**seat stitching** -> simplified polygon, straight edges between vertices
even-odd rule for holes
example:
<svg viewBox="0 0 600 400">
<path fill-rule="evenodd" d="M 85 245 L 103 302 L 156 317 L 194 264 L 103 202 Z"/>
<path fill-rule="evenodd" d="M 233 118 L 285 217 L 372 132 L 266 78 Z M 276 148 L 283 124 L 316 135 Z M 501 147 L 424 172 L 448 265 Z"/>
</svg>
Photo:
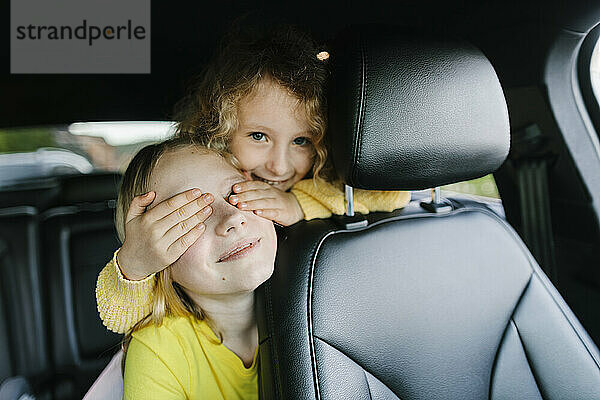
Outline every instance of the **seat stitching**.
<svg viewBox="0 0 600 400">
<path fill-rule="evenodd" d="M 490 376 L 489 394 L 488 396 L 491 400 L 492 390 L 492 384 L 494 375 L 498 360 L 499 354 L 501 349 L 502 343 L 507 334 L 515 313 L 531 283 L 533 274 L 531 274 L 527 283 L 519 296 L 519 298 L 514 307 L 505 327 L 504 332 L 501 338 L 496 351 L 492 365 Z"/>
<path fill-rule="evenodd" d="M 317 399 L 320 399 L 320 394 L 318 386 L 318 379 L 317 375 L 312 323 L 312 289 L 316 256 L 325 239 L 332 235 L 347 232 L 356 232 L 373 228 L 377 226 L 402 220 L 408 220 L 422 218 L 444 218 L 463 213 L 476 212 L 484 214 L 498 222 L 508 234 L 512 236 L 520 247 L 522 252 L 529 261 L 531 269 L 552 299 L 559 308 L 586 350 L 595 363 L 600 369 L 600 362 L 597 358 L 594 352 L 590 350 L 594 347 L 580 335 L 579 331 L 560 303 L 556 301 L 555 297 L 549 289 L 546 280 L 540 275 L 538 267 L 531 254 L 523 242 L 508 223 L 491 210 L 469 206 L 458 203 L 458 208 L 446 214 L 433 214 L 429 213 L 406 215 L 400 215 L 380 220 L 361 228 L 349 230 L 348 229 L 332 231 L 325 235 L 316 247 L 313 253 L 311 267 L 309 277 L 309 282 L 307 307 L 310 351 Z M 326 343 L 323 339 L 316 337 Z"/>
<path fill-rule="evenodd" d="M 271 339 L 271 343 L 270 350 L 274 366 L 276 370 L 274 374 L 275 376 L 275 398 L 280 398 L 280 394 L 281 392 L 279 374 L 281 373 L 277 355 L 278 353 L 275 348 L 276 346 L 276 340 L 274 340 L 274 323 L 272 303 L 271 286 L 271 282 L 272 281 L 268 280 L 265 286 L 265 299 L 267 307 L 267 317 L 269 322 L 268 326 Z"/>
<path fill-rule="evenodd" d="M 537 276 L 538 280 L 552 300 L 558 307 L 562 314 L 565 318 L 585 348 L 587 352 L 600 370 L 600 361 L 597 357 L 596 353 L 591 350 L 593 345 L 586 338 L 582 336 L 578 328 L 571 318 L 570 313 L 567 312 L 563 305 L 558 301 L 548 285 L 547 278 L 546 276 L 539 273 L 540 267 L 536 264 L 531 265 L 533 269 L 533 273 Z"/>
<path fill-rule="evenodd" d="M 367 386 L 369 397 L 370 400 L 372 400 L 373 399 L 367 375 L 366 376 L 366 371 L 363 369 L 362 369 L 365 379 Z"/>
<path fill-rule="evenodd" d="M 356 134 L 354 142 L 353 157 L 356 161 L 355 165 L 359 165 L 360 161 L 362 148 L 362 141 L 361 141 L 364 119 L 364 111 L 366 99 L 367 81 L 367 75 L 366 52 L 363 40 L 360 35 L 358 37 L 361 61 L 361 71 L 360 94 L 359 110 L 356 129 Z M 352 176 L 353 180 L 356 180 L 358 173 L 357 169 L 353 167 Z"/>
<path fill-rule="evenodd" d="M 427 218 L 444 218 L 462 213 L 477 212 L 485 214 L 494 219 L 500 224 L 509 235 L 513 237 L 520 248 L 523 254 L 528 260 L 533 273 L 537 276 L 538 280 L 542 285 L 553 301 L 557 306 L 588 353 L 600 370 L 600 356 L 590 349 L 595 349 L 595 345 L 581 334 L 579 329 L 573 321 L 572 313 L 567 312 L 563 304 L 557 300 L 549 285 L 551 284 L 542 272 L 540 268 L 529 250 L 507 221 L 504 220 L 491 210 L 482 208 L 468 207 L 458 202 L 460 208 L 454 210 L 446 214 L 432 214 L 402 215 L 378 221 L 365 227 L 354 229 L 353 232 L 369 229 L 378 225 L 406 219 Z"/>
<path fill-rule="evenodd" d="M 546 399 L 545 398 L 543 394 L 543 390 L 541 385 L 536 374 L 529 357 L 524 342 L 521 337 L 520 333 L 516 324 L 512 318 L 511 318 L 510 322 L 514 327 L 517 333 L 517 336 L 522 346 L 524 354 L 525 354 L 525 358 L 531 371 L 533 377 L 539 392 L 542 397 L 542 399 Z"/>
<path fill-rule="evenodd" d="M 314 337 L 320 340 L 341 352 L 340 350 L 313 334 L 313 323 L 312 302 L 314 275 L 317 256 L 321 247 L 327 238 L 336 234 L 348 232 L 354 232 L 367 229 L 390 222 L 406 219 L 436 217 L 445 217 L 449 215 L 454 215 L 462 212 L 469 211 L 465 208 L 454 209 L 451 213 L 445 214 L 423 214 L 404 216 L 398 216 L 388 219 L 378 221 L 363 228 L 348 230 L 350 229 L 336 230 L 330 231 L 322 237 L 312 251 L 310 268 L 309 272 L 307 292 L 307 322 L 309 346 L 309 351 L 311 359 L 311 366 L 316 399 L 321 400 L 316 359 L 316 355 L 314 343 Z M 488 212 L 496 216 L 491 211 Z"/>
<path fill-rule="evenodd" d="M 375 376 L 374 374 L 362 365 L 347 354 L 336 346 L 330 343 L 326 340 L 320 337 L 315 335 L 314 337 L 328 346 L 336 350 L 342 354 L 350 360 L 359 366 L 363 371 L 363 372 L 367 372 L 372 375 Z M 380 381 L 383 385 L 389 389 L 399 400 L 400 398 L 391 388 Z M 369 389 L 369 395 L 370 393 L 370 387 Z M 366 377 L 366 373 L 365 373 L 365 377 Z M 368 380 L 367 383 L 368 385 Z"/>
<path fill-rule="evenodd" d="M 545 275 L 520 237 L 516 234 L 512 228 L 507 222 L 491 211 L 483 209 L 463 209 L 466 211 L 476 211 L 490 215 L 497 220 L 508 233 L 515 238 L 517 243 L 528 260 L 533 273 L 538 279 L 538 280 L 554 303 L 559 309 L 586 350 L 599 369 L 600 367 L 600 361 L 597 354 L 593 351 L 594 345 L 582 335 L 576 323 L 574 324 L 572 312 L 568 312 L 565 306 L 564 302 L 557 301 L 557 299 L 551 288 L 552 285 L 549 280 Z"/>
<path fill-rule="evenodd" d="M 321 398 L 319 386 L 318 375 L 316 360 L 316 356 L 313 335 L 312 302 L 314 275 L 317 256 L 322 245 L 327 238 L 337 233 L 337 231 L 331 231 L 324 235 L 314 249 L 311 258 L 311 264 L 309 274 L 309 279 L 307 291 L 307 317 L 308 335 L 313 376 L 315 389 L 316 399 L 320 400 Z"/>
</svg>

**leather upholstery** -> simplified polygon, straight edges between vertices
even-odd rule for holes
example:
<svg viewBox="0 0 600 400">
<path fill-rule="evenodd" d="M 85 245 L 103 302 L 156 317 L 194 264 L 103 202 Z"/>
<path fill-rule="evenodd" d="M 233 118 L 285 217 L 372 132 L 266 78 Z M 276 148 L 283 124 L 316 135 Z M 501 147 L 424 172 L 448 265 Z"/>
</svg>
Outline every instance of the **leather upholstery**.
<svg viewBox="0 0 600 400">
<path fill-rule="evenodd" d="M 509 119 L 502 89 L 492 66 L 481 52 L 468 43 L 416 36 L 381 28 L 363 28 L 350 31 L 339 38 L 332 51 L 332 80 L 329 99 L 329 131 L 334 164 L 343 181 L 356 188 L 390 190 L 410 190 L 423 189 L 482 176 L 495 170 L 501 165 L 509 150 Z"/>
<path fill-rule="evenodd" d="M 415 202 L 404 209 L 387 214 L 368 214 L 366 227 L 346 229 L 342 219 L 303 221 L 279 232 L 279 244 L 274 276 L 259 289 L 258 308 L 261 369 L 260 392 L 263 399 L 548 399 L 600 399 L 600 354 L 592 341 L 509 224 L 480 203 L 451 200 L 452 212 L 428 214 Z M 343 50 L 331 53 L 337 58 L 330 104 L 333 141 L 332 154 L 346 184 L 367 189 L 400 189 L 429 187 L 488 173 L 501 164 L 508 150 L 509 136 L 506 105 L 492 67 L 478 50 L 464 44 L 409 38 L 370 29 L 349 33 Z"/>
<path fill-rule="evenodd" d="M 413 206 L 356 231 L 340 229 L 333 221 L 313 221 L 303 222 L 286 231 L 280 241 L 275 273 L 263 289 L 265 313 L 261 315 L 261 360 L 269 360 L 272 372 L 262 374 L 261 391 L 264 398 L 297 399 L 516 399 L 600 399 L 600 357 L 595 346 L 510 226 L 490 211 L 477 206 L 463 207 L 444 215 L 427 214 Z"/>
<path fill-rule="evenodd" d="M 80 398 L 117 349 L 120 337 L 107 331 L 98 317 L 94 293 L 97 274 L 118 244 L 114 227 L 114 206 L 120 175 L 111 173 L 94 173 L 86 175 L 52 177 L 23 182 L 11 187 L 4 187 L 0 192 L 0 279 L 0 385 L 0 391 L 12 390 L 11 398 L 21 398 L 16 393 L 25 388 L 22 383 L 29 383 L 37 398 Z"/>
<path fill-rule="evenodd" d="M 0 277 L 0 293 L 4 307 L 3 318 L 6 318 L 3 339 L 9 351 L 2 354 L 3 362 L 8 368 L 4 367 L 0 382 L 10 375 L 37 376 L 45 373 L 49 365 L 48 353 L 45 338 L 46 328 L 42 309 L 43 301 L 41 286 L 43 285 L 40 274 L 39 239 L 38 214 L 35 208 L 28 206 L 19 206 L 0 209 Z"/>
<path fill-rule="evenodd" d="M 98 274 L 119 244 L 114 226 L 114 203 L 118 174 L 96 174 L 87 176 L 74 176 L 61 180 L 59 206 L 45 211 L 41 216 L 42 260 L 44 265 L 43 278 L 47 290 L 48 342 L 50 346 L 55 377 L 53 382 L 64 398 L 81 398 L 88 389 L 119 347 L 121 336 L 108 331 L 102 324 L 97 311 L 95 293 L 95 286 Z M 87 191 L 89 201 L 84 202 Z M 89 187 L 96 188 L 90 192 Z"/>
</svg>

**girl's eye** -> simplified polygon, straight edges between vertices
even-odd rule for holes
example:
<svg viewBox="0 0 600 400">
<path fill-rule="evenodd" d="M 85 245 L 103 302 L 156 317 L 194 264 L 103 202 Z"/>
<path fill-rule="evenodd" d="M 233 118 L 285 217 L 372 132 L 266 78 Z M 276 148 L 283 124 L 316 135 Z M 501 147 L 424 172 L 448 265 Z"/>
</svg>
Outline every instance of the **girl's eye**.
<svg viewBox="0 0 600 400">
<path fill-rule="evenodd" d="M 258 132 L 252 132 L 250 135 L 252 138 L 253 139 L 257 141 L 262 141 L 266 140 L 266 136 L 264 133 Z"/>
<path fill-rule="evenodd" d="M 309 143 L 310 143 L 309 139 L 305 137 L 297 137 L 299 138 L 295 138 L 293 141 L 294 144 L 299 146 L 303 146 Z"/>
</svg>

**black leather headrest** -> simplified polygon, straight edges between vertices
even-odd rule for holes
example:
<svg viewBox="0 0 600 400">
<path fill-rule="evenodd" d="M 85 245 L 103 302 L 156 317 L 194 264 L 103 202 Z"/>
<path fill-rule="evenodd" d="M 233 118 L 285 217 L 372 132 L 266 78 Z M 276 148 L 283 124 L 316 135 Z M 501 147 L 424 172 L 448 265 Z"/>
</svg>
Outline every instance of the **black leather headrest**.
<svg viewBox="0 0 600 400">
<path fill-rule="evenodd" d="M 339 175 L 345 183 L 356 188 L 388 190 L 412 190 L 423 189 L 482 176 L 496 170 L 502 163 L 508 153 L 510 142 L 508 112 L 502 89 L 492 66 L 480 50 L 467 43 L 419 36 L 395 31 L 390 28 L 368 26 L 349 30 L 339 37 L 332 49 L 332 80 L 329 92 L 329 130 L 333 160 Z"/>
</svg>

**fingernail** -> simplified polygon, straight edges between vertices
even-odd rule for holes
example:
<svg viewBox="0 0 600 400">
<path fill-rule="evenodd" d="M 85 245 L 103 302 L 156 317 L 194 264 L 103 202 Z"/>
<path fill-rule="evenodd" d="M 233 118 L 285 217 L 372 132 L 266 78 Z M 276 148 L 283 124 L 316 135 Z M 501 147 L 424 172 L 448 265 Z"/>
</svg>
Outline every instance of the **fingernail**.
<svg viewBox="0 0 600 400">
<path fill-rule="evenodd" d="M 239 199 L 235 195 L 231 195 L 229 198 L 230 203 L 234 205 L 238 203 Z"/>
<path fill-rule="evenodd" d="M 212 212 L 212 208 L 210 207 L 206 207 L 202 209 L 202 213 L 207 215 L 211 213 Z"/>
<path fill-rule="evenodd" d="M 205 229 L 205 225 L 203 223 L 199 223 L 196 227 L 196 229 L 201 230 L 199 231 L 203 231 Z"/>
<path fill-rule="evenodd" d="M 244 209 L 242 208 L 247 208 L 247 204 L 242 202 L 243 203 L 240 203 L 239 202 L 238 207 Z"/>
<path fill-rule="evenodd" d="M 236 184 L 236 185 L 233 186 L 233 191 L 237 192 L 241 191 L 241 186 Z"/>
<path fill-rule="evenodd" d="M 203 198 L 204 200 L 209 202 L 213 201 L 213 197 L 212 194 L 208 193 L 205 193 L 203 196 Z"/>
<path fill-rule="evenodd" d="M 201 195 L 202 193 L 202 191 L 198 189 L 193 189 L 192 194 L 197 197 Z"/>
<path fill-rule="evenodd" d="M 254 211 L 256 215 L 262 215 L 263 211 L 261 210 L 256 210 Z"/>
</svg>

